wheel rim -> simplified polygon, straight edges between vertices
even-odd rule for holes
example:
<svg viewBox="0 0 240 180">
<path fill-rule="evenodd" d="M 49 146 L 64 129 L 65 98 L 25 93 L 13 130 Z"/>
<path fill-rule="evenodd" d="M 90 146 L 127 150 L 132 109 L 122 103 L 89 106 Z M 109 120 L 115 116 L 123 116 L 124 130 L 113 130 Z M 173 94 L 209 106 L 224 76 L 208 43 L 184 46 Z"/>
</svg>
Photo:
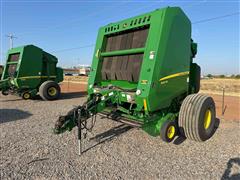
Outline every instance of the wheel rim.
<svg viewBox="0 0 240 180">
<path fill-rule="evenodd" d="M 57 89 L 54 87 L 50 87 L 48 90 L 48 94 L 51 96 L 55 96 L 57 93 Z"/>
<path fill-rule="evenodd" d="M 30 94 L 28 93 L 24 93 L 23 97 L 26 99 L 29 99 L 30 98 Z"/>
<path fill-rule="evenodd" d="M 167 131 L 167 136 L 170 140 L 171 139 L 174 137 L 175 133 L 175 127 L 174 126 L 170 126 Z"/>
<path fill-rule="evenodd" d="M 204 129 L 208 129 L 211 123 L 211 112 L 209 109 L 205 112 L 204 121 Z"/>
</svg>

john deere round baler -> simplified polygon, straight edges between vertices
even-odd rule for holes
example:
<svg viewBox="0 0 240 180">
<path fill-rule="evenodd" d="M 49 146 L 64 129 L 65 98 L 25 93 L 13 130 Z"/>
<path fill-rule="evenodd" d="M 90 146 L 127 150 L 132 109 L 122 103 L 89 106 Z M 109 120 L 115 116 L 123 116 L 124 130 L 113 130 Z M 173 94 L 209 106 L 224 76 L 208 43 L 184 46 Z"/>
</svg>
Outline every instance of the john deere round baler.
<svg viewBox="0 0 240 180">
<path fill-rule="evenodd" d="M 63 70 L 56 66 L 58 61 L 56 57 L 52 55 L 33 45 L 28 45 L 20 47 L 13 48 L 8 51 L 6 64 L 4 68 L 0 83 L 0 89 L 3 95 L 14 94 L 18 94 L 24 99 L 29 99 L 35 96 L 39 93 L 41 97 L 45 100 L 53 100 L 58 98 L 60 94 L 60 88 L 58 84 L 59 82 L 63 81 Z"/>
<path fill-rule="evenodd" d="M 200 86 L 200 67 L 192 61 L 197 52 L 197 45 L 191 38 L 191 22 L 181 9 L 177 7 L 169 7 L 162 9 L 158 9 L 152 12 L 107 25 L 100 28 L 97 39 L 88 84 L 88 98 L 85 104 L 79 106 L 68 112 L 67 116 L 61 116 L 57 121 L 55 127 L 55 132 L 60 133 L 66 130 L 71 130 L 74 126 L 78 126 L 79 132 L 79 141 L 82 139 L 82 129 L 91 130 L 87 125 L 88 119 L 99 113 L 105 115 L 110 118 L 135 126 L 140 127 L 152 136 L 160 135 L 165 142 L 171 142 L 176 135 L 183 136 L 196 141 L 204 141 L 210 138 L 214 134 L 215 120 L 215 105 L 213 99 L 207 95 L 197 94 Z"/>
</svg>

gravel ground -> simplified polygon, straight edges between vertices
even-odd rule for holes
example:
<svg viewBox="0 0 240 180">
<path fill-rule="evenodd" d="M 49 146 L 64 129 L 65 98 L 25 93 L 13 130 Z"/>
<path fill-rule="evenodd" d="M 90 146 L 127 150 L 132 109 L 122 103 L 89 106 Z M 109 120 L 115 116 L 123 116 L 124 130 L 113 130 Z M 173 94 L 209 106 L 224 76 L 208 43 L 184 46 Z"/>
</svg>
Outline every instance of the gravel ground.
<svg viewBox="0 0 240 180">
<path fill-rule="evenodd" d="M 113 121 L 99 117 L 89 140 L 84 143 L 84 147 L 86 151 L 82 156 L 78 156 L 77 152 L 76 129 L 61 135 L 56 135 L 52 134 L 51 130 L 57 117 L 64 114 L 75 105 L 81 104 L 85 99 L 83 95 L 69 94 L 59 100 L 50 102 L 46 102 L 39 99 L 26 101 L 14 96 L 0 97 L 0 125 L 1 144 L 0 149 L 1 159 L 0 163 L 1 179 L 219 179 L 230 176 L 234 179 L 240 179 L 240 139 L 239 122 L 222 120 L 219 127 L 213 138 L 204 143 L 198 143 L 188 140 L 177 145 L 173 143 L 168 144 L 161 141 L 159 137 L 151 137 L 141 130 L 129 127 Z"/>
</svg>

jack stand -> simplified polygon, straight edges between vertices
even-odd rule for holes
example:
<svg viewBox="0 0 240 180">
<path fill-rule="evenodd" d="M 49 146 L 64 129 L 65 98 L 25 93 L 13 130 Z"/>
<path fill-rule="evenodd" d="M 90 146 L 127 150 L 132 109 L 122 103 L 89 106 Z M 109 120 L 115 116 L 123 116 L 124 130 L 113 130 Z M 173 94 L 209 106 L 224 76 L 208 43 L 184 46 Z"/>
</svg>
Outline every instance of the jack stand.
<svg viewBox="0 0 240 180">
<path fill-rule="evenodd" d="M 78 126 L 78 149 L 79 157 L 82 153 L 82 122 L 81 113 L 81 109 L 78 109 L 78 124 L 77 122 Z"/>
</svg>

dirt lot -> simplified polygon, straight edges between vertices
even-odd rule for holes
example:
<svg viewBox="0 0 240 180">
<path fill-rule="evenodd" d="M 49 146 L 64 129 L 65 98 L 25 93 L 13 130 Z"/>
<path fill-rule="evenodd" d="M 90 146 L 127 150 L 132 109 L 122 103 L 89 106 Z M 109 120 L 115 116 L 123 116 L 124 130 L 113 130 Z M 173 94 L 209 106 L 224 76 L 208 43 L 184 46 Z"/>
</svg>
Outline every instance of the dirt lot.
<svg viewBox="0 0 240 180">
<path fill-rule="evenodd" d="M 176 139 L 174 143 L 167 144 L 161 141 L 159 137 L 152 137 L 148 135 L 140 129 L 131 128 L 110 120 L 97 117 L 97 122 L 92 134 L 89 135 L 89 139 L 84 144 L 85 152 L 80 158 L 77 154 L 76 129 L 61 135 L 54 135 L 51 130 L 57 117 L 64 114 L 75 105 L 81 104 L 85 99 L 86 92 L 83 92 L 87 85 L 71 84 L 71 90 L 66 82 L 62 87 L 63 93 L 61 100 L 48 102 L 38 99 L 26 101 L 14 96 L 10 96 L 4 97 L 0 95 L 0 133 L 1 137 L 0 152 L 1 155 L 0 164 L 1 179 L 219 179 L 222 177 L 225 179 L 230 176 L 236 179 L 240 179 L 240 140 L 239 121 L 232 121 L 240 118 L 235 114 L 239 113 L 236 104 L 232 105 L 233 102 L 237 102 L 235 97 L 227 98 L 226 103 L 228 107 L 225 114 L 229 113 L 229 118 L 224 117 L 220 121 L 220 125 L 214 136 L 208 141 L 204 143 L 197 143 L 189 140 L 181 141 L 181 139 Z M 220 106 L 218 102 L 221 98 L 214 95 L 217 106 Z M 235 107 L 234 112 L 230 110 Z"/>
<path fill-rule="evenodd" d="M 223 87 L 225 91 L 225 95 L 230 96 L 236 96 L 240 97 L 240 79 L 224 78 L 212 78 L 210 79 L 201 79 L 201 92 L 204 93 L 209 94 L 213 94 L 222 95 L 223 93 Z M 88 79 L 87 77 L 81 76 L 65 76 L 64 80 L 68 83 L 77 83 L 86 84 Z"/>
<path fill-rule="evenodd" d="M 82 83 L 70 82 L 63 82 L 59 85 L 61 86 L 61 91 L 65 93 L 74 92 L 86 92 L 87 88 L 87 84 L 86 82 Z"/>
</svg>

